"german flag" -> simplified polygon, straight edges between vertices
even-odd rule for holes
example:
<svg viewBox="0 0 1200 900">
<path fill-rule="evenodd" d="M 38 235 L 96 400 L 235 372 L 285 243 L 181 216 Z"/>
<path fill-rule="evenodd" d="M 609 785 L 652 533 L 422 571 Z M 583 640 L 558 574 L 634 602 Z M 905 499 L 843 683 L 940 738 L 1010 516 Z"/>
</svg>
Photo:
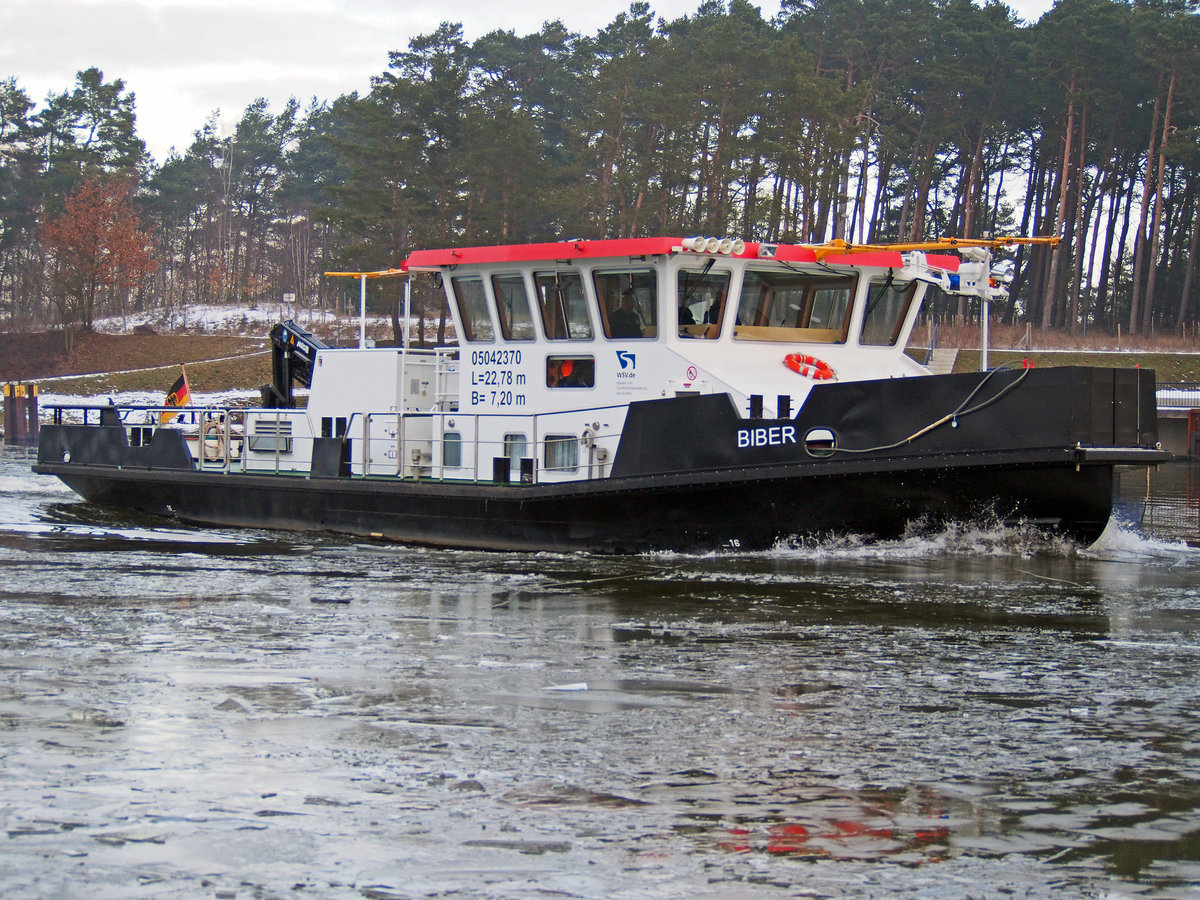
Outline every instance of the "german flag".
<svg viewBox="0 0 1200 900">
<path fill-rule="evenodd" d="M 163 405 L 169 407 L 182 407 L 188 405 L 190 397 L 185 368 L 181 365 L 181 374 L 169 390 L 167 394 Z M 160 424 L 165 424 L 173 420 L 179 413 L 163 412 L 160 416 Z"/>
</svg>

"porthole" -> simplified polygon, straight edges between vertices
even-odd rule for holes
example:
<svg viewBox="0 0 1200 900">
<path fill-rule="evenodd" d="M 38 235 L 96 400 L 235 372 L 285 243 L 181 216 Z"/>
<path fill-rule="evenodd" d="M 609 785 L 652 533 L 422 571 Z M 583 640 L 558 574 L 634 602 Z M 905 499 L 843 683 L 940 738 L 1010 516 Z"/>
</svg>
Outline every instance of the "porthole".
<svg viewBox="0 0 1200 900">
<path fill-rule="evenodd" d="M 814 458 L 826 458 L 832 456 L 837 451 L 837 441 L 836 436 L 829 428 L 812 428 L 805 434 L 804 441 L 805 451 Z"/>
</svg>

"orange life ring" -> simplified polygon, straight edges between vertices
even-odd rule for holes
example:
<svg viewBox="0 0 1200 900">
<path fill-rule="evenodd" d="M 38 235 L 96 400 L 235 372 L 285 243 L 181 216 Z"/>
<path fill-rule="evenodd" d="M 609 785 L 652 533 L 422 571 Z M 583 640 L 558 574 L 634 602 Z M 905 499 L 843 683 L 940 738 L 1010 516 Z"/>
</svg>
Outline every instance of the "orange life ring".
<svg viewBox="0 0 1200 900">
<path fill-rule="evenodd" d="M 809 355 L 794 353 L 786 356 L 783 361 L 785 366 L 800 375 L 817 380 L 831 380 L 836 377 L 834 372 L 828 364 L 820 359 Z"/>
</svg>

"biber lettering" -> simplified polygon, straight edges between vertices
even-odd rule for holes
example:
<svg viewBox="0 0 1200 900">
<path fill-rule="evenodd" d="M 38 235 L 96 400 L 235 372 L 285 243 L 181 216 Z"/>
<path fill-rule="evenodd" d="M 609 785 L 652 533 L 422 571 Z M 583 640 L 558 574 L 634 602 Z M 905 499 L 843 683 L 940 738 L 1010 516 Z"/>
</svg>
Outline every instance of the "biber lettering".
<svg viewBox="0 0 1200 900">
<path fill-rule="evenodd" d="M 737 444 L 738 448 L 777 446 L 796 443 L 796 430 L 793 425 L 764 427 L 749 429 L 739 429 L 737 435 Z"/>
</svg>

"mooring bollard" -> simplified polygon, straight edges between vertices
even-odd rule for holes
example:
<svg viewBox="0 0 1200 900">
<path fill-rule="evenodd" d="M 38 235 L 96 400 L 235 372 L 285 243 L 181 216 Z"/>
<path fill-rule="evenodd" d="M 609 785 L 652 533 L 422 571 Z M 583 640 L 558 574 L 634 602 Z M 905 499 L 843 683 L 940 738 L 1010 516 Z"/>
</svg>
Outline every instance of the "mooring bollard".
<svg viewBox="0 0 1200 900">
<path fill-rule="evenodd" d="M 5 383 L 4 388 L 4 443 L 9 444 L 31 444 L 37 441 L 39 417 L 37 403 L 38 387 L 36 383 Z"/>
</svg>

